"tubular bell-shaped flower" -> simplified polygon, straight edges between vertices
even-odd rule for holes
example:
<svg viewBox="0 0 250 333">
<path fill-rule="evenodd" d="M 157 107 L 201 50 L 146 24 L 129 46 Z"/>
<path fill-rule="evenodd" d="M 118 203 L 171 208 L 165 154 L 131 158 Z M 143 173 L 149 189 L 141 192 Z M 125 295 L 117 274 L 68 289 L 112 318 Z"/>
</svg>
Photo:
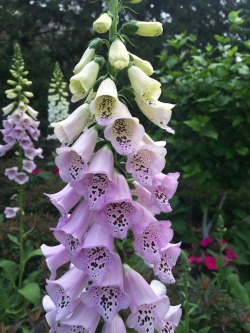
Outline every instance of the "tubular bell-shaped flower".
<svg viewBox="0 0 250 333">
<path fill-rule="evenodd" d="M 59 169 L 60 175 L 62 179 L 66 182 L 73 182 L 82 179 L 84 173 L 87 169 L 87 165 L 93 153 L 96 144 L 97 138 L 97 132 L 94 128 L 90 128 L 80 135 L 80 136 L 71 147 L 61 147 L 57 149 L 58 155 L 55 160 L 56 164 Z"/>
<path fill-rule="evenodd" d="M 113 197 L 107 201 L 104 207 L 100 211 L 96 212 L 94 216 L 94 220 L 101 224 L 108 227 L 113 237 L 120 238 L 125 238 L 127 234 L 128 229 L 131 228 L 132 224 L 137 223 L 142 215 L 142 211 L 140 207 L 133 202 L 129 187 L 125 178 L 120 174 L 116 173 L 116 190 L 113 194 Z"/>
<path fill-rule="evenodd" d="M 72 255 L 69 249 L 66 248 L 61 244 L 55 246 L 51 246 L 51 247 L 44 244 L 40 247 L 46 259 L 46 262 L 49 269 L 51 273 L 50 279 L 52 280 L 56 279 L 56 272 L 58 268 L 70 261 Z"/>
<path fill-rule="evenodd" d="M 56 320 L 59 320 L 73 312 L 76 307 L 80 302 L 80 298 L 79 297 L 82 291 L 87 285 L 87 280 L 88 282 L 87 276 L 85 272 L 80 270 L 73 266 L 69 271 L 66 272 L 63 276 L 56 280 L 47 280 L 46 290 L 47 290 L 49 296 L 56 306 L 57 310 Z M 74 283 L 71 282 L 74 281 Z"/>
<path fill-rule="evenodd" d="M 108 125 L 105 129 L 104 134 L 105 139 L 110 141 L 117 152 L 122 155 L 129 155 L 136 146 L 137 143 L 142 140 L 145 133 L 143 126 L 139 122 L 138 118 L 132 117 L 130 118 L 122 118 L 116 119 L 113 123 Z"/>
<path fill-rule="evenodd" d="M 69 318 L 62 319 L 60 322 L 60 326 L 57 330 L 57 333 L 95 333 L 100 317 L 100 315 L 94 309 L 90 308 L 85 305 L 81 303 L 79 303 L 72 314 Z"/>
<path fill-rule="evenodd" d="M 88 170 L 84 174 L 82 179 L 74 184 L 74 188 L 79 194 L 83 195 L 88 202 L 89 208 L 95 211 L 100 210 L 111 196 L 116 187 L 114 183 L 114 158 L 112 152 L 107 145 L 97 151 L 94 156 L 90 164 Z M 105 164 L 102 163 L 105 161 Z"/>
<path fill-rule="evenodd" d="M 88 275 L 90 280 L 96 285 L 100 285 L 105 278 L 111 271 L 116 270 L 117 266 L 121 264 L 120 261 L 119 256 L 115 253 L 114 240 L 113 236 L 109 232 L 107 228 L 95 222 L 91 227 L 86 236 L 84 240 L 83 245 L 75 254 L 72 259 L 73 264 L 80 269 L 85 271 Z"/>
<path fill-rule="evenodd" d="M 160 250 L 161 254 L 161 261 L 158 263 L 154 265 L 154 274 L 159 277 L 159 278 L 162 282 L 167 284 L 171 284 L 175 283 L 175 280 L 172 273 L 172 269 L 176 264 L 176 262 L 181 252 L 181 251 L 180 247 L 181 243 L 173 244 L 169 243 L 169 244 Z"/>
<path fill-rule="evenodd" d="M 173 238 L 173 231 L 171 228 L 171 221 L 161 221 L 156 223 L 151 223 L 143 232 L 143 233 L 135 237 L 134 245 L 134 249 L 142 256 L 146 263 L 153 264 L 157 263 L 161 261 L 161 254 L 160 250 L 166 246 Z"/>
<path fill-rule="evenodd" d="M 90 104 L 90 111 L 95 114 L 96 120 L 99 125 L 105 126 L 114 121 L 115 119 L 130 116 L 130 114 L 126 106 L 118 100 L 118 95 L 116 86 L 113 80 L 109 78 L 103 80 L 98 89 L 94 100 Z"/>
<path fill-rule="evenodd" d="M 128 76 L 129 78 L 134 91 L 135 95 L 138 96 L 149 103 L 153 103 L 157 101 L 161 94 L 161 83 L 158 81 L 154 79 L 147 76 L 141 69 L 136 66 L 131 66 L 128 70 Z"/>
<path fill-rule="evenodd" d="M 71 209 L 77 204 L 80 199 L 80 195 L 76 193 L 76 192 L 73 187 L 69 184 L 67 184 L 62 190 L 56 193 L 52 194 L 46 194 L 49 198 L 50 199 L 52 204 L 58 209 L 63 218 L 69 217 L 68 216 L 68 214 Z"/>
<path fill-rule="evenodd" d="M 84 129 L 87 124 L 90 117 L 89 105 L 88 104 L 84 104 L 80 106 L 74 111 L 74 112 L 65 119 L 59 122 L 55 123 L 51 123 L 51 126 L 54 127 L 54 131 L 55 135 L 61 143 L 65 143 L 70 144 L 77 138 Z"/>
<path fill-rule="evenodd" d="M 79 203 L 70 216 L 66 224 L 65 223 L 62 227 L 52 228 L 55 238 L 60 242 L 74 254 L 82 244 L 84 237 L 89 228 L 92 221 L 92 215 L 89 210 L 87 202 L 83 201 L 83 202 Z"/>
<path fill-rule="evenodd" d="M 89 307 L 93 308 L 100 313 L 105 321 L 111 322 L 114 317 L 116 313 L 122 309 L 126 309 L 129 305 L 130 299 L 128 294 L 124 291 L 123 280 L 123 273 L 121 261 L 117 266 L 116 269 L 109 272 L 104 281 L 102 281 L 101 285 L 97 286 L 93 284 L 88 287 L 87 290 L 82 293 L 80 297 L 82 302 Z"/>
<path fill-rule="evenodd" d="M 138 95 L 134 98 L 138 106 L 144 115 L 152 122 L 159 127 L 166 130 L 168 132 L 174 134 L 174 130 L 167 126 L 172 114 L 172 108 L 176 105 L 168 103 L 164 103 L 157 101 L 148 100 Z"/>
<path fill-rule="evenodd" d="M 145 144 L 140 147 L 136 152 L 129 155 L 126 164 L 126 168 L 127 172 L 131 173 L 135 180 L 139 182 L 143 186 L 151 186 L 153 177 L 162 171 L 165 165 L 165 159 L 166 149 L 162 148 L 155 145 L 149 145 Z"/>
<path fill-rule="evenodd" d="M 178 185 L 178 183 L 177 179 L 178 179 L 180 175 L 177 171 L 176 173 L 169 173 L 166 175 L 162 173 L 159 174 L 154 177 L 152 181 L 152 202 L 163 212 L 170 212 L 173 210 L 172 209 L 168 201 L 168 200 L 172 198 L 177 189 Z"/>
<path fill-rule="evenodd" d="M 128 317 L 126 322 L 129 328 L 133 328 L 139 333 L 153 333 L 156 326 L 158 322 L 162 320 L 169 309 L 170 306 L 169 301 L 167 296 L 162 296 L 160 297 L 155 294 L 152 288 L 141 275 L 131 268 L 128 265 L 124 264 L 124 281 L 125 291 L 130 295 L 131 299 L 130 307 L 131 313 Z"/>
</svg>

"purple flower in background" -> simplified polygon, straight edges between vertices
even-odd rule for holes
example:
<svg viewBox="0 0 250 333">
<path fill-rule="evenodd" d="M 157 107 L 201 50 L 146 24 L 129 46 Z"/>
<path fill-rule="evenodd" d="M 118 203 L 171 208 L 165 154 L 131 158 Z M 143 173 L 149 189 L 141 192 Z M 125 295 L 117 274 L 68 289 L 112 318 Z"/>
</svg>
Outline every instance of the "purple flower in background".
<svg viewBox="0 0 250 333">
<path fill-rule="evenodd" d="M 7 218 L 11 218 L 16 217 L 17 212 L 19 211 L 19 207 L 6 207 L 4 211 L 4 213 L 6 217 Z"/>
</svg>

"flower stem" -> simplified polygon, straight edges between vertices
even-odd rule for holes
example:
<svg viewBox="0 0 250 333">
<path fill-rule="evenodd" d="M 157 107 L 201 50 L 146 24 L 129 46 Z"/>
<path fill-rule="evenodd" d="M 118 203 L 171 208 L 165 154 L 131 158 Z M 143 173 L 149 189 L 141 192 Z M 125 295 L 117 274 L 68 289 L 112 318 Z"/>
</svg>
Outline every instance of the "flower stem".
<svg viewBox="0 0 250 333">
<path fill-rule="evenodd" d="M 24 254 L 23 247 L 24 243 L 23 234 L 24 236 L 23 218 L 24 214 L 23 213 L 23 207 L 22 209 L 23 203 L 23 190 L 20 186 L 18 196 L 19 218 L 19 279 L 18 286 L 20 287 L 22 286 L 22 282 L 24 269 Z"/>
<path fill-rule="evenodd" d="M 112 40 L 114 36 L 117 32 L 118 18 L 119 8 L 119 4 L 118 0 L 111 0 L 109 6 L 109 10 L 112 14 L 113 15 L 112 24 L 109 31 L 109 42 L 111 43 Z"/>
<path fill-rule="evenodd" d="M 19 212 L 18 216 L 19 238 L 19 275 L 18 286 L 21 287 L 22 285 L 23 280 L 24 264 L 24 250 L 23 252 L 24 244 L 24 230 L 23 219 L 24 215 L 23 206 L 23 196 L 24 192 L 22 186 L 23 185 L 19 185 L 18 194 L 18 202 Z M 18 169 L 22 169 L 22 152 L 20 147 L 19 146 L 18 153 Z"/>
</svg>

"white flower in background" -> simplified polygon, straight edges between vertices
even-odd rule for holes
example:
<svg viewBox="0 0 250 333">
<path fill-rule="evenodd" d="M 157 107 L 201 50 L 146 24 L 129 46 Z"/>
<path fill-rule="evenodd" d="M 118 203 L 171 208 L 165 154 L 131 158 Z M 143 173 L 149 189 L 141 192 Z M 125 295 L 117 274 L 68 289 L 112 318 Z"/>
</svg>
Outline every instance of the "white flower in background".
<svg viewBox="0 0 250 333">
<path fill-rule="evenodd" d="M 68 116 L 69 107 L 69 103 L 67 99 L 68 95 L 68 93 L 66 90 L 67 83 L 63 81 L 63 76 L 62 72 L 58 63 L 57 64 L 56 62 L 55 67 L 51 81 L 49 90 L 48 103 L 48 119 L 49 123 L 59 122 L 60 121 L 64 119 Z M 50 139 L 56 139 L 55 135 L 51 133 L 52 134 L 49 134 L 47 138 Z"/>
</svg>

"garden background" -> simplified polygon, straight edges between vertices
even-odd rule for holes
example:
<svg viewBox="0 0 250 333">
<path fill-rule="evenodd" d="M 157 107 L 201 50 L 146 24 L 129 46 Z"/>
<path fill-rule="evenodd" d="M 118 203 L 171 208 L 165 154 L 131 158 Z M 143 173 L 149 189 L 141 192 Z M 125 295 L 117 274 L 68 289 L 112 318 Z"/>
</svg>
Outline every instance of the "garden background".
<svg viewBox="0 0 250 333">
<path fill-rule="evenodd" d="M 250 332 L 250 211 L 249 207 L 250 163 L 249 155 L 250 109 L 250 0 L 192 0 L 144 1 L 134 7 L 137 13 L 130 12 L 125 14 L 138 20 L 156 20 L 164 23 L 164 34 L 150 41 L 134 38 L 134 53 L 150 61 L 157 70 L 153 76 L 162 83 L 164 101 L 176 104 L 170 125 L 177 132 L 167 139 L 168 156 L 166 171 L 179 171 L 181 175 L 178 191 L 171 204 L 175 212 L 166 216 L 172 220 L 176 238 L 181 239 L 190 265 L 186 267 L 183 257 L 176 268 L 177 284 L 168 291 L 174 301 L 183 303 L 190 332 Z M 48 90 L 56 60 L 60 65 L 67 83 L 72 74 L 72 70 L 93 37 L 92 23 L 99 14 L 99 3 L 82 0 L 29 0 L 0 0 L 0 108 L 8 104 L 4 91 L 8 88 L 6 82 L 9 78 L 14 46 L 17 41 L 20 45 L 34 95 L 32 107 L 39 111 L 41 136 L 38 142 L 44 151 L 44 159 L 38 162 L 38 169 L 26 189 L 25 207 L 26 253 L 37 250 L 43 242 L 52 245 L 54 241 L 47 230 L 56 225 L 58 214 L 44 193 L 56 193 L 63 185 L 57 174 L 52 153 L 58 145 L 57 141 L 48 140 Z M 46 331 L 40 304 L 45 278 L 49 276 L 42 258 L 36 256 L 27 258 L 27 270 L 34 273 L 33 280 L 42 287 L 35 289 L 35 297 L 26 297 L 26 303 L 20 307 L 20 302 L 13 298 L 13 286 L 8 286 L 6 281 L 13 280 L 15 275 L 13 267 L 7 267 L 0 262 L 0 310 L 1 332 L 7 332 L 6 326 L 10 325 L 9 332 L 16 332 L 21 326 L 17 324 L 25 317 L 34 331 Z M 1 186 L 0 191 L 0 219 L 1 259 L 17 260 L 17 224 L 15 220 L 6 220 L 2 213 L 13 193 L 12 183 L 4 177 L 4 170 L 15 156 L 11 152 L 1 158 L 0 171 Z M 142 123 L 154 139 L 165 140 L 165 132 L 152 125 L 144 118 Z M 138 269 L 145 275 L 150 274 L 142 262 L 137 261 Z M 188 332 L 183 324 L 177 329 L 177 333 Z M 24 333 L 30 328 L 21 327 Z M 71 102 L 70 111 L 76 107 Z"/>
</svg>

